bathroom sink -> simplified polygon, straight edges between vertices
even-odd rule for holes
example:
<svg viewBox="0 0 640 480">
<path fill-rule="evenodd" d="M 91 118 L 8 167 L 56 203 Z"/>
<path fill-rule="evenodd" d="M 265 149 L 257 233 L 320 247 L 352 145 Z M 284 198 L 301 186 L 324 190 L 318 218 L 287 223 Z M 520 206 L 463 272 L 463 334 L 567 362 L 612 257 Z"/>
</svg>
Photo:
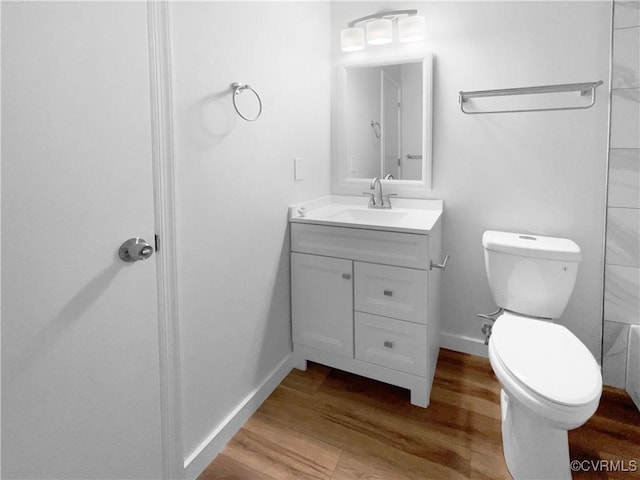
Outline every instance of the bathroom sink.
<svg viewBox="0 0 640 480">
<path fill-rule="evenodd" d="M 411 233 L 428 234 L 441 216 L 443 204 L 441 200 L 402 199 L 392 199 L 392 209 L 383 209 L 367 208 L 368 198 L 362 197 L 332 195 L 290 207 L 290 221 L 296 223 L 322 224 L 355 228 L 363 228 Z"/>
</svg>

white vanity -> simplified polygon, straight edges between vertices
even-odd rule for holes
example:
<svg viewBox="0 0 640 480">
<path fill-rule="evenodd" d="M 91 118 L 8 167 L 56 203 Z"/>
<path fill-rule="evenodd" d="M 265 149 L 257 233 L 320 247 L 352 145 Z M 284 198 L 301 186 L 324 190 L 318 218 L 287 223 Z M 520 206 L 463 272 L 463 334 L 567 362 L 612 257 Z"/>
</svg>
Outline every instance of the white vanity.
<svg viewBox="0 0 640 480">
<path fill-rule="evenodd" d="M 308 360 L 406 388 L 411 390 L 411 403 L 423 407 L 428 405 L 439 348 L 440 296 L 443 256 L 441 250 L 441 232 L 442 200 L 393 199 L 393 208 L 382 210 L 367 208 L 367 198 L 351 196 L 329 196 L 290 208 L 291 238 L 291 268 L 293 349 L 296 368 L 304 370 Z"/>
</svg>

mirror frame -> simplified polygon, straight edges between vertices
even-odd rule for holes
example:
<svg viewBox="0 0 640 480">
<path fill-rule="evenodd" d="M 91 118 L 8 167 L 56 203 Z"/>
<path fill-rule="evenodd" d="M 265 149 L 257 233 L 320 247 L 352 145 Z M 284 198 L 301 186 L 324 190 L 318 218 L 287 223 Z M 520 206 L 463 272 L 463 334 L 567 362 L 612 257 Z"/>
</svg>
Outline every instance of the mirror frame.
<svg viewBox="0 0 640 480">
<path fill-rule="evenodd" d="M 337 85 L 335 107 L 335 127 L 332 138 L 335 142 L 332 146 L 332 190 L 333 194 L 350 195 L 360 195 L 369 188 L 371 179 L 361 178 L 352 178 L 348 176 L 349 170 L 347 154 L 347 104 L 346 100 L 347 84 L 347 69 L 355 67 L 371 67 L 398 64 L 422 62 L 423 72 L 423 104 L 422 108 L 423 128 L 422 151 L 422 178 L 418 180 L 399 180 L 385 181 L 385 192 L 396 193 L 402 197 L 425 198 L 432 188 L 432 127 L 433 105 L 433 56 L 431 51 L 422 48 L 414 50 L 405 45 L 406 50 L 398 51 L 381 55 L 352 55 L 341 60 L 337 67 Z"/>
</svg>

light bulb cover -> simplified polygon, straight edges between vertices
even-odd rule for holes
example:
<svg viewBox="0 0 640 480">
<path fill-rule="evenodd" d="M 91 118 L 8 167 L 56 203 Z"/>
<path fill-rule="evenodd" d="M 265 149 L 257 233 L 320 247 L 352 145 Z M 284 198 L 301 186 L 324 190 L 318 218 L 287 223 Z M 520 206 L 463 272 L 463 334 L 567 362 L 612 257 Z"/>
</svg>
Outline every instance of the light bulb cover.
<svg viewBox="0 0 640 480">
<path fill-rule="evenodd" d="M 381 18 L 370 21 L 366 23 L 366 33 L 367 43 L 371 45 L 380 45 L 389 43 L 392 41 L 393 31 L 392 20 L 384 18 Z"/>
<path fill-rule="evenodd" d="M 345 52 L 350 52 L 357 51 L 361 50 L 365 48 L 365 38 L 364 29 L 357 27 L 353 27 L 351 28 L 343 29 L 340 34 L 341 46 L 341 50 Z"/>
<path fill-rule="evenodd" d="M 399 41 L 405 43 L 423 40 L 426 36 L 426 22 L 425 17 L 417 15 L 410 15 L 412 16 L 405 17 L 398 20 L 398 29 L 399 33 L 398 35 Z"/>
</svg>

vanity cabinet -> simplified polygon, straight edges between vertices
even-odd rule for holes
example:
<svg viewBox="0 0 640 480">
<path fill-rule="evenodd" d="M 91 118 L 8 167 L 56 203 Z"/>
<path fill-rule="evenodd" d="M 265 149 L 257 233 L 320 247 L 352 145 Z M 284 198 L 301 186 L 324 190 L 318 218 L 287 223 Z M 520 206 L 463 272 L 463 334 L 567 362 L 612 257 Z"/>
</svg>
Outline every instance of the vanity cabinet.
<svg viewBox="0 0 640 480">
<path fill-rule="evenodd" d="M 427 407 L 439 349 L 440 297 L 441 270 L 429 266 L 441 260 L 439 220 L 427 234 L 419 234 L 302 223 L 291 223 L 291 238 L 292 332 L 295 367 L 304 370 L 308 360 L 375 379 L 411 390 L 411 404 Z"/>
</svg>

